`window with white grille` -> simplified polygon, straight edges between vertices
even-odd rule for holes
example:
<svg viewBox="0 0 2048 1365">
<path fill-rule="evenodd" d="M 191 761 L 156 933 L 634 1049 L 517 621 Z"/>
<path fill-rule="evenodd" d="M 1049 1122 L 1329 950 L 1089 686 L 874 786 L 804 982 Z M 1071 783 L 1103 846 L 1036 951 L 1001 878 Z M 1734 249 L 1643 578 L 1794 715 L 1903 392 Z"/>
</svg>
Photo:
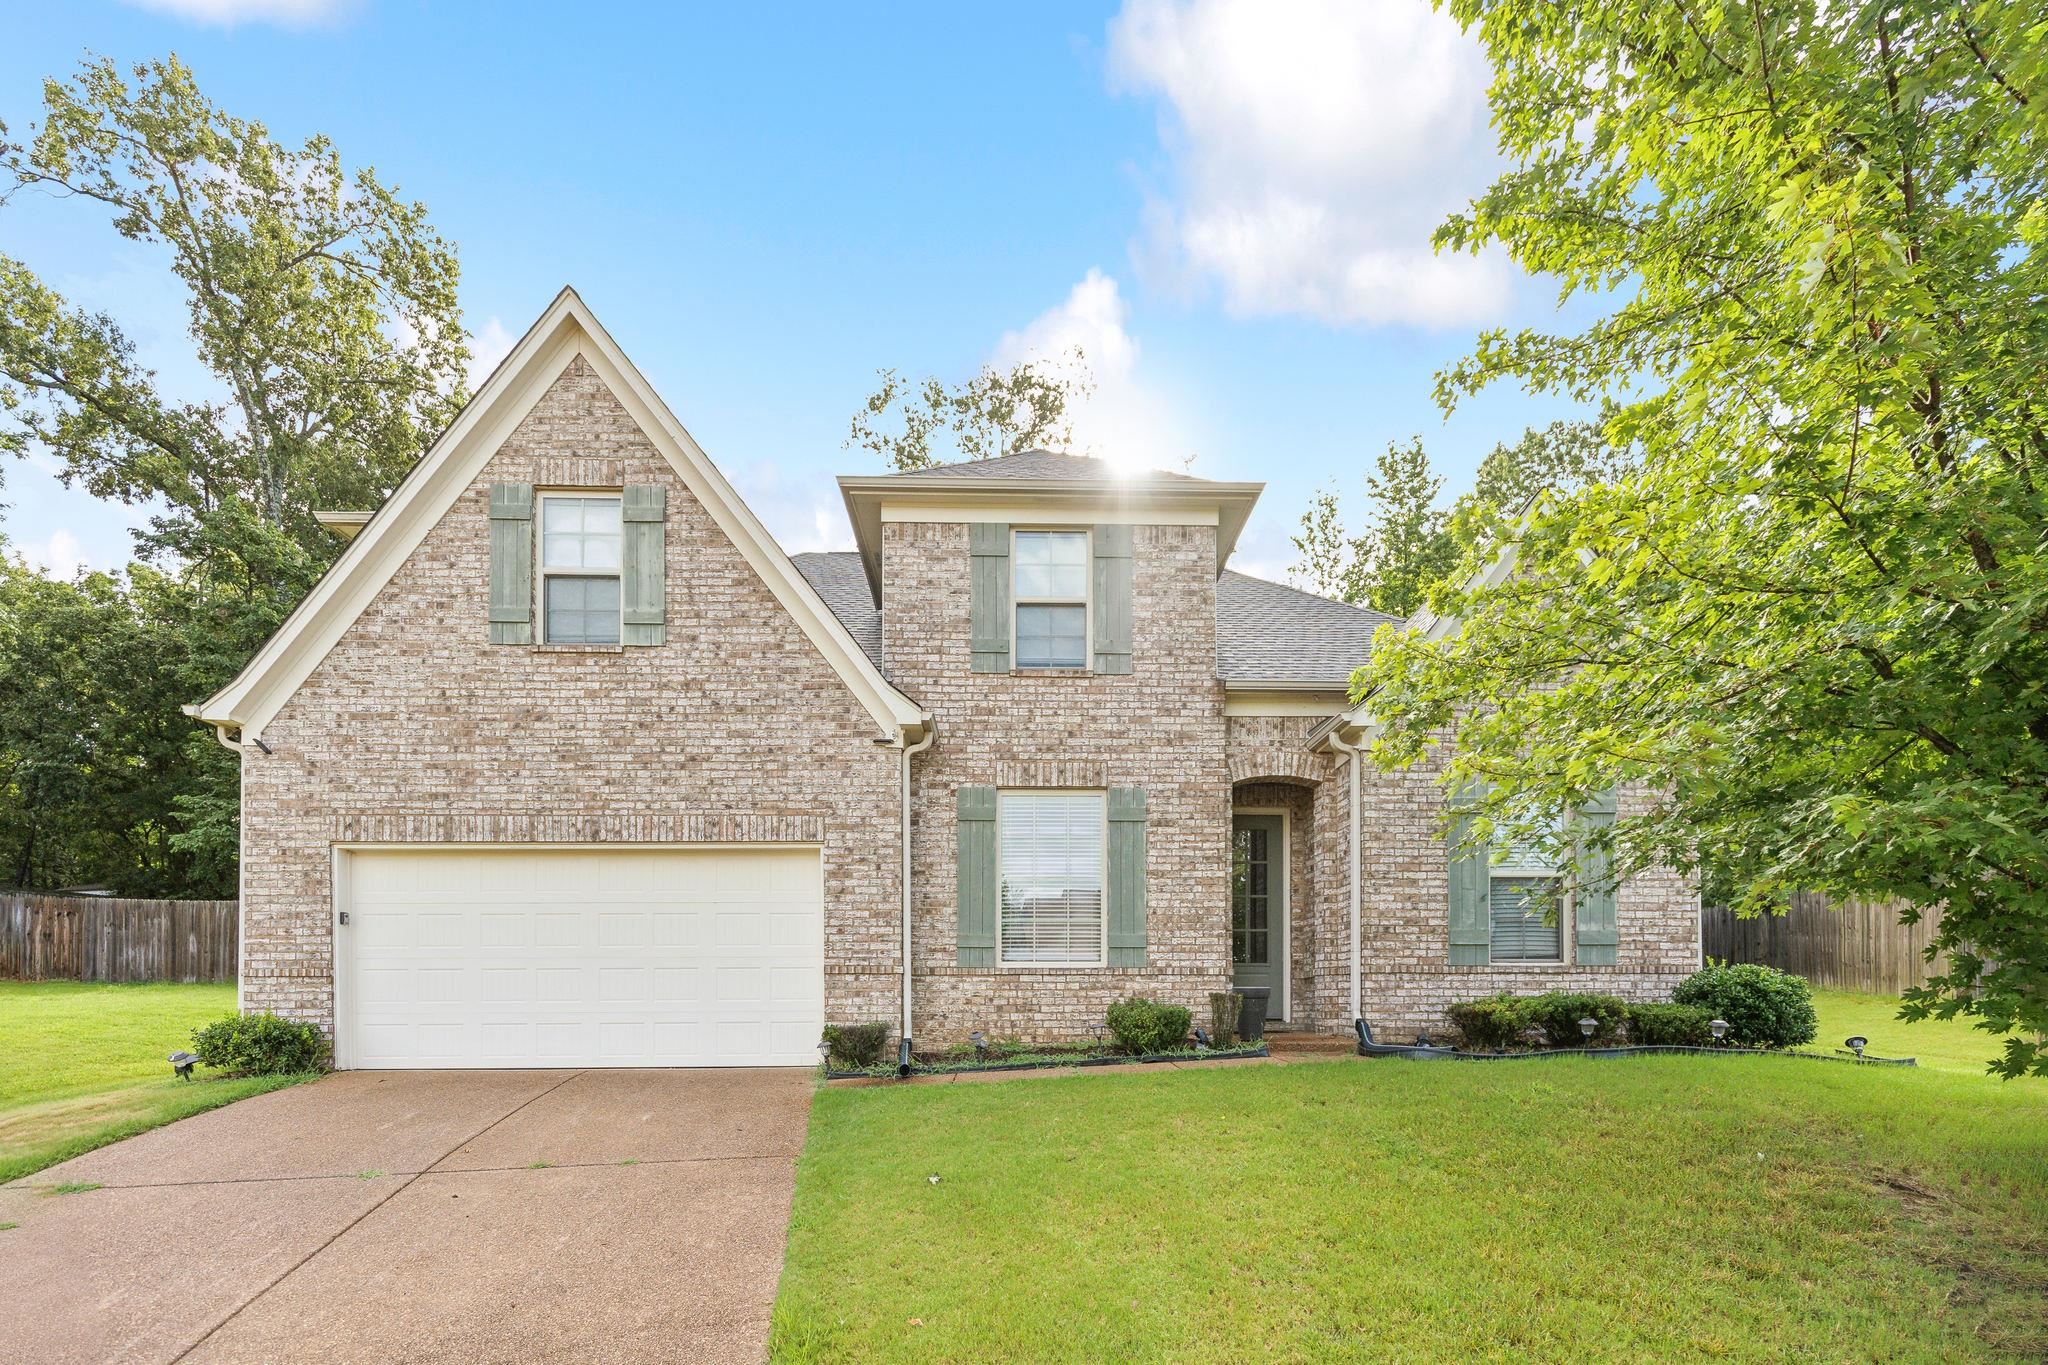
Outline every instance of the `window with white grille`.
<svg viewBox="0 0 2048 1365">
<path fill-rule="evenodd" d="M 617 644 L 621 638 L 621 497 L 546 495 L 541 500 L 540 572 L 544 642 L 550 643 Z"/>
<path fill-rule="evenodd" d="M 1020 668 L 1085 668 L 1089 665 L 1088 646 L 1090 539 L 1087 532 L 1016 531 L 1013 538 L 1015 665 Z"/>
<path fill-rule="evenodd" d="M 1105 809 L 1103 793 L 1004 791 L 998 797 L 1000 952 L 1003 965 L 1102 965 L 1105 953 Z"/>
</svg>

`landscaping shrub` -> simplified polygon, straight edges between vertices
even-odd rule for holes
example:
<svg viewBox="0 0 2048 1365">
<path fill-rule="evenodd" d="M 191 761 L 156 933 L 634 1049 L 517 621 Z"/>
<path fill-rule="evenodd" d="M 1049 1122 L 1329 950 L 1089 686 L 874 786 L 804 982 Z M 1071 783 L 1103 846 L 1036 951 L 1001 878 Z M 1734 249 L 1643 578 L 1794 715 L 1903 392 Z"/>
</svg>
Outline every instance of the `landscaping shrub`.
<svg viewBox="0 0 2048 1365">
<path fill-rule="evenodd" d="M 301 1073 L 323 1069 L 329 1058 L 328 1044 L 314 1024 L 286 1020 L 271 1013 L 230 1015 L 193 1031 L 193 1050 L 206 1066 L 236 1075 L 279 1075 Z"/>
<path fill-rule="evenodd" d="M 1714 963 L 1688 977 L 1674 990 L 1673 1002 L 1698 1007 L 1728 1022 L 1727 1042 L 1742 1046 L 1789 1047 L 1811 1042 L 1817 1032 L 1817 1021 L 1806 979 L 1759 965 Z"/>
<path fill-rule="evenodd" d="M 1673 1004 L 1633 1004 L 1628 1007 L 1627 1028 L 1630 1042 L 1639 1046 L 1712 1046 L 1713 1040 L 1709 1025 L 1713 1015 L 1710 1011 L 1693 1005 Z"/>
<path fill-rule="evenodd" d="M 837 1070 L 866 1070 L 880 1065 L 889 1039 L 890 1025 L 884 1021 L 850 1025 L 826 1025 L 822 1039 L 827 1045 L 830 1065 Z"/>
<path fill-rule="evenodd" d="M 1627 1004 L 1617 997 L 1595 993 L 1552 991 L 1518 1001 L 1521 1016 L 1527 1024 L 1541 1028 L 1551 1046 L 1564 1047 L 1611 1044 L 1617 1039 L 1626 1017 Z M 1597 1027 L 1590 1041 L 1581 1034 L 1578 1020 L 1587 1017 L 1596 1019 Z"/>
<path fill-rule="evenodd" d="M 1523 1033 L 1528 1026 L 1528 1020 L 1522 1009 L 1523 1002 L 1505 992 L 1498 995 L 1452 1005 L 1447 1011 L 1450 1022 L 1459 1032 L 1467 1048 L 1477 1050 L 1502 1050 L 1519 1044 Z"/>
<path fill-rule="evenodd" d="M 1130 1054 L 1145 1055 L 1181 1049 L 1185 1044 L 1191 1024 L 1191 1012 L 1185 1007 L 1156 1003 L 1139 996 L 1109 1006 L 1106 1017 L 1107 1026 L 1117 1045 Z"/>
</svg>

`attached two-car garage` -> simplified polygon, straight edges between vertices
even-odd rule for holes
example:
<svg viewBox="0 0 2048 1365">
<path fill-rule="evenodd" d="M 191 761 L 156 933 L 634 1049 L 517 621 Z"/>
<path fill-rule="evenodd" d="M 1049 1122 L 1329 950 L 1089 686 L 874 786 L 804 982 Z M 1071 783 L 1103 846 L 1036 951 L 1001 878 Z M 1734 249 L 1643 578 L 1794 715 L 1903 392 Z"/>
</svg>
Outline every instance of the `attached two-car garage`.
<svg viewBox="0 0 2048 1365">
<path fill-rule="evenodd" d="M 823 1019 L 822 875 L 817 848 L 772 846 L 512 848 L 445 846 L 340 850 L 337 865 L 337 1063 L 346 1068 L 765 1066 L 815 1064 Z"/>
</svg>

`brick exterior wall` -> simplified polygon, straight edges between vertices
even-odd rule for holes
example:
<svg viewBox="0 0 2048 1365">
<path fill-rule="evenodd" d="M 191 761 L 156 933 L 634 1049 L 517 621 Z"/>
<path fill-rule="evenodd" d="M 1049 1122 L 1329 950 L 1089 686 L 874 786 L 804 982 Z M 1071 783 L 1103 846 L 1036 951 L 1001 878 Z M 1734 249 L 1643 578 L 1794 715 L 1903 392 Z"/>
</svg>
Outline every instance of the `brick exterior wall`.
<svg viewBox="0 0 2048 1365">
<path fill-rule="evenodd" d="M 579 359 L 559 379 L 267 728 L 272 754 L 244 754 L 244 1004 L 333 1027 L 332 847 L 349 842 L 805 842 L 824 849 L 827 1019 L 896 1021 L 899 1006 L 898 759 L 848 690 L 593 372 Z M 1215 528 L 1134 527 L 1133 674 L 974 674 L 969 665 L 968 526 L 885 522 L 881 531 L 885 672 L 937 718 L 937 742 L 913 764 L 915 1033 L 921 1047 L 958 1041 L 974 1030 L 1045 1040 L 1090 1035 L 1112 1001 L 1137 993 L 1207 1011 L 1206 994 L 1228 984 L 1228 835 L 1233 805 L 1284 807 L 1292 825 L 1291 1019 L 1300 1028 L 1348 1030 L 1348 766 L 1305 748 L 1314 717 L 1226 717 L 1215 669 Z M 1148 961 L 1140 969 L 963 969 L 956 961 L 954 791 L 962 785 L 1146 789 L 1148 796 Z M 1368 773 L 1364 791 L 1363 996 L 1367 1018 L 1387 1037 L 1442 1027 L 1444 1006 L 1493 991 L 1574 986 L 1658 998 L 1699 962 L 1696 899 L 1674 874 L 1653 873 L 1621 888 L 1616 968 L 1450 968 L 1446 962 L 1446 869 L 1432 772 Z M 667 486 L 668 643 L 652 648 L 488 645 L 488 484 L 497 480 L 565 487 Z"/>
<path fill-rule="evenodd" d="M 893 1017 L 898 1002 L 898 761 L 858 702 L 595 374 L 579 359 L 563 374 L 264 732 L 273 753 L 244 752 L 244 1005 L 333 1026 L 331 846 L 338 842 L 631 842 L 721 840 L 821 843 L 826 900 L 827 1004 L 831 1017 Z M 601 487 L 653 482 L 667 486 L 667 644 L 655 647 L 524 647 L 487 644 L 488 483 L 498 481 Z"/>
<path fill-rule="evenodd" d="M 1229 974 L 1227 929 L 1229 792 L 1225 761 L 1221 687 L 1215 675 L 1215 528 L 1134 527 L 1133 672 L 1128 676 L 1057 673 L 974 674 L 969 664 L 968 526 L 962 523 L 886 523 L 882 525 L 883 641 L 886 672 L 935 716 L 938 739 L 913 765 L 914 1032 L 919 1046 L 958 1042 L 974 1031 L 1036 1039 L 1086 1037 L 1101 1024 L 1108 1004 L 1134 994 L 1186 1005 L 1205 1018 L 1208 992 L 1226 987 Z M 957 965 L 955 790 L 962 785 L 1146 789 L 1148 796 L 1147 963 L 1136 969 L 969 969 Z"/>
</svg>

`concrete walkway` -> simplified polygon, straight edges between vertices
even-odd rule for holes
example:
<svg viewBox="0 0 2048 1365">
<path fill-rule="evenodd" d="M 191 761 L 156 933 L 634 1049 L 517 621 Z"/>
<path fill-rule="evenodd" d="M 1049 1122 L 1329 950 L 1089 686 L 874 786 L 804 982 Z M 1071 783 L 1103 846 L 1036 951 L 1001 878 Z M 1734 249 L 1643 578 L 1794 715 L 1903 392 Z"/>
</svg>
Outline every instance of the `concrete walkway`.
<svg viewBox="0 0 2048 1365">
<path fill-rule="evenodd" d="M 240 1102 L 83 1156 L 0 1190 L 0 1274 L 8 1309 L 0 1315 L 0 1362 L 583 1362 L 760 1360 L 781 1265 L 796 1159 L 804 1140 L 813 1073 L 787 1070 L 350 1072 Z"/>
</svg>

